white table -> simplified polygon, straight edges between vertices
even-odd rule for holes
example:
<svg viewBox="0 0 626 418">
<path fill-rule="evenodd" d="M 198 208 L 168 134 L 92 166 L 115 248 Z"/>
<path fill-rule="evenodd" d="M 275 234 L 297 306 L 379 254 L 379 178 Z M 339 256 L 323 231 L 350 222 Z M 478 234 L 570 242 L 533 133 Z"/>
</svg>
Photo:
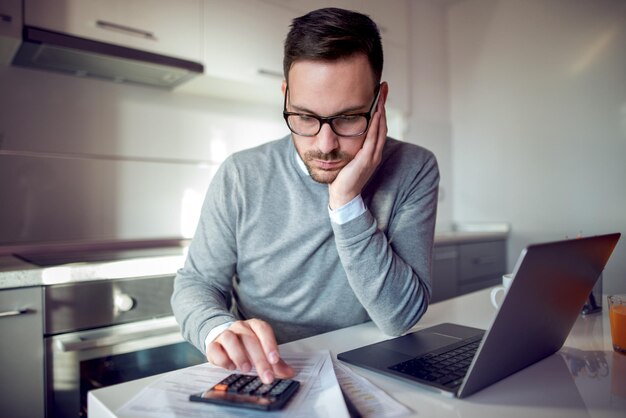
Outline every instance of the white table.
<svg viewBox="0 0 626 418">
<path fill-rule="evenodd" d="M 353 366 L 351 368 L 413 410 L 415 417 L 471 417 L 482 418 L 491 416 L 511 418 L 520 417 L 626 417 L 626 356 L 616 353 L 612 350 L 606 305 L 603 313 L 579 318 L 565 344 L 559 352 L 463 400 L 451 399 L 418 386 Z M 496 312 L 489 302 L 489 289 L 487 289 L 432 305 L 415 329 L 420 329 L 443 322 L 451 322 L 487 329 Z M 313 351 L 320 349 L 329 349 L 333 357 L 338 353 L 387 338 L 371 322 L 289 343 L 292 348 Z M 154 376 L 89 392 L 89 418 L 116 417 L 114 412 L 124 403 L 159 376 Z"/>
</svg>

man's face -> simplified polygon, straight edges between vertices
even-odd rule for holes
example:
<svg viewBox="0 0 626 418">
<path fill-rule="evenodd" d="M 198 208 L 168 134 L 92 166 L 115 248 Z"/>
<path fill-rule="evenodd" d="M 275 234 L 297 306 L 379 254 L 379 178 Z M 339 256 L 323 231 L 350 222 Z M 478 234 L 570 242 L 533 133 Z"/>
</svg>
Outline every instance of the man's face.
<svg viewBox="0 0 626 418">
<path fill-rule="evenodd" d="M 309 60 L 297 61 L 293 64 L 289 72 L 289 80 L 287 104 L 287 111 L 308 114 L 325 117 L 368 112 L 374 98 L 374 78 L 369 64 L 365 55 L 357 55 L 338 61 L 313 61 Z M 316 136 L 307 137 L 291 134 L 298 153 L 305 164 L 311 176 L 315 181 L 328 184 L 333 182 L 342 168 L 350 162 L 361 148 L 366 134 L 356 137 L 341 137 L 334 133 L 329 124 L 322 124 L 320 132 Z M 283 83 L 283 94 L 287 87 Z"/>
</svg>

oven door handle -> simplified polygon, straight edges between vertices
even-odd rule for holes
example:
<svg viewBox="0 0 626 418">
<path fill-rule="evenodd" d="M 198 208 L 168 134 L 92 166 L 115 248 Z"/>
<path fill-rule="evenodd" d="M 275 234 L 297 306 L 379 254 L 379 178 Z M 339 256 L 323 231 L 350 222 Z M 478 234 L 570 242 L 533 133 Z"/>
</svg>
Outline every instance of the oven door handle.
<svg viewBox="0 0 626 418">
<path fill-rule="evenodd" d="M 162 342 L 170 342 L 172 343 L 183 340 L 178 325 L 169 325 L 164 327 L 162 326 L 123 334 L 111 335 L 87 339 L 78 337 L 73 339 L 65 340 L 56 340 L 54 348 L 58 351 L 65 352 L 83 351 L 114 346 L 122 344 L 145 339 L 150 338 L 153 343 Z"/>
</svg>

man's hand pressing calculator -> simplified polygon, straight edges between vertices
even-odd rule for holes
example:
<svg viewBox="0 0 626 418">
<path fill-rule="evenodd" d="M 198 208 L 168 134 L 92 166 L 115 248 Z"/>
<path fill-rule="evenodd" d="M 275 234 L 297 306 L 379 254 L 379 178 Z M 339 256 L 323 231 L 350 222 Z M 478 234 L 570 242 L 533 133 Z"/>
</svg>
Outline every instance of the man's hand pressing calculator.
<svg viewBox="0 0 626 418">
<path fill-rule="evenodd" d="M 298 381 L 287 379 L 276 379 L 270 384 L 263 384 L 258 376 L 239 374 L 231 374 L 220 382 L 208 390 L 201 393 L 195 394 L 190 396 L 190 401 L 203 402 L 228 406 L 250 408 L 264 410 L 277 410 L 282 408 L 298 389 L 300 385 Z"/>
</svg>

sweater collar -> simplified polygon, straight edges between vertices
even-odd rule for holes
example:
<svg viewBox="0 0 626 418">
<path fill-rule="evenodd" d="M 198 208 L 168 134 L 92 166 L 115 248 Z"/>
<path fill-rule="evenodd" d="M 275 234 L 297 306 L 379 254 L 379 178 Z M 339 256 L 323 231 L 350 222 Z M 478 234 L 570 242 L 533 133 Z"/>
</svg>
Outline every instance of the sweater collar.
<svg viewBox="0 0 626 418">
<path fill-rule="evenodd" d="M 305 164 L 301 158 L 296 148 L 291 135 L 289 139 L 289 144 L 290 152 L 292 155 L 292 160 L 297 169 L 299 174 L 310 178 L 310 174 Z"/>
<path fill-rule="evenodd" d="M 294 150 L 296 162 L 298 166 L 303 173 L 308 176 L 310 176 L 310 174 L 305 164 L 301 158 L 294 146 Z"/>
</svg>

